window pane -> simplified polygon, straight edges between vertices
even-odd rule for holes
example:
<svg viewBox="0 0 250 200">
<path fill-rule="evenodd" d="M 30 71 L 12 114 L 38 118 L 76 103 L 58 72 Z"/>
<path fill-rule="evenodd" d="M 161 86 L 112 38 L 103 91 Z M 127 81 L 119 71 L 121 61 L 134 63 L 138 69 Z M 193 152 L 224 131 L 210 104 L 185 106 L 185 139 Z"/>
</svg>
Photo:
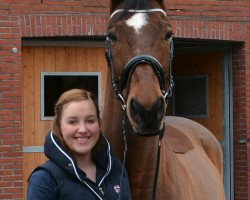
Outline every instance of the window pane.
<svg viewBox="0 0 250 200">
<path fill-rule="evenodd" d="M 72 73 L 42 73 L 42 96 L 41 94 L 42 100 L 41 98 L 42 106 L 42 118 L 45 119 L 49 118 L 54 116 L 54 105 L 62 93 L 70 89 L 77 88 L 82 88 L 92 92 L 97 98 L 99 103 L 100 102 L 99 95 L 99 91 L 101 91 L 99 87 L 100 83 L 100 74 L 99 72 L 95 73 L 74 73 L 70 72 Z"/>
<path fill-rule="evenodd" d="M 177 116 L 181 116 L 195 118 L 201 118 L 208 117 L 208 81 L 207 76 L 194 76 L 190 77 L 176 77 L 175 79 L 174 96 L 174 114 Z"/>
</svg>

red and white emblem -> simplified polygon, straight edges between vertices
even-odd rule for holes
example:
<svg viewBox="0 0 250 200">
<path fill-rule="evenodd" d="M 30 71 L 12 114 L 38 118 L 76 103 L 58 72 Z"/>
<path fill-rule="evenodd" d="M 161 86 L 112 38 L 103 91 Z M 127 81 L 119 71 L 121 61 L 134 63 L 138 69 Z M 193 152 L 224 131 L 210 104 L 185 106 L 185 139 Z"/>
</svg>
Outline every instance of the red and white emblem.
<svg viewBox="0 0 250 200">
<path fill-rule="evenodd" d="M 115 185 L 114 188 L 115 192 L 118 193 L 120 192 L 120 186 L 119 185 Z"/>
</svg>

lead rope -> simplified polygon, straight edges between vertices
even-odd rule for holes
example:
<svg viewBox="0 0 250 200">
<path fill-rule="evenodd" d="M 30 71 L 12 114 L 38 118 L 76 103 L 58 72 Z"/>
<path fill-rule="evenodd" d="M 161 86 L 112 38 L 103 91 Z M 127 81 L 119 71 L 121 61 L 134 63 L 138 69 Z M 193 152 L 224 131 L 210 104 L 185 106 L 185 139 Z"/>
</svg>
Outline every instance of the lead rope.
<svg viewBox="0 0 250 200">
<path fill-rule="evenodd" d="M 174 82 L 172 72 L 172 66 L 174 55 L 174 47 L 173 40 L 171 37 L 170 44 L 170 54 L 169 71 L 169 88 L 167 92 L 165 93 L 164 98 L 166 102 L 166 107 L 168 106 L 169 98 L 172 96 L 173 92 L 172 90 L 174 86 Z M 158 147 L 157 154 L 156 171 L 155 169 L 154 181 L 152 197 L 152 200 L 154 200 L 156 199 L 157 183 L 159 170 L 160 160 L 161 145 L 163 136 L 164 136 L 165 126 L 165 119 L 164 121 L 163 128 L 159 136 Z"/>
<path fill-rule="evenodd" d="M 165 129 L 165 124 L 162 129 L 160 134 L 159 135 L 158 145 L 157 154 L 157 159 L 155 171 L 153 186 L 152 200 L 155 200 L 156 199 L 157 183 L 159 171 L 160 160 L 161 144 Z"/>
<path fill-rule="evenodd" d="M 154 178 L 153 187 L 152 200 L 155 200 L 156 199 L 157 185 L 159 171 L 160 161 L 161 146 L 163 135 L 164 137 L 165 127 L 165 118 L 163 122 L 163 127 L 159 135 L 158 146 L 157 153 L 157 157 L 156 166 Z M 171 96 L 167 96 L 166 101 L 166 107 L 168 106 L 169 98 Z M 170 95 L 172 95 L 171 93 Z"/>
<path fill-rule="evenodd" d="M 126 109 L 123 109 L 123 132 L 124 148 L 123 159 L 122 168 L 120 180 L 120 183 L 119 187 L 120 185 L 119 199 L 117 200 L 121 200 L 122 186 L 122 182 L 125 166 L 126 161 L 127 147 L 127 139 L 126 124 L 127 115 L 126 114 Z"/>
<path fill-rule="evenodd" d="M 125 101 L 123 97 L 120 93 L 118 89 L 114 74 L 113 68 L 111 64 L 111 60 L 110 43 L 110 38 L 108 37 L 106 37 L 105 44 L 106 50 L 105 55 L 107 62 L 109 68 L 111 73 L 111 81 L 113 88 L 115 96 L 119 101 L 123 110 L 123 125 L 122 123 L 123 128 L 123 132 L 124 148 L 123 159 L 121 175 L 120 179 L 119 188 L 120 186 L 119 199 L 117 200 L 121 200 L 122 188 L 122 183 L 125 166 L 126 161 L 127 147 L 127 141 L 126 122 L 126 105 Z"/>
</svg>

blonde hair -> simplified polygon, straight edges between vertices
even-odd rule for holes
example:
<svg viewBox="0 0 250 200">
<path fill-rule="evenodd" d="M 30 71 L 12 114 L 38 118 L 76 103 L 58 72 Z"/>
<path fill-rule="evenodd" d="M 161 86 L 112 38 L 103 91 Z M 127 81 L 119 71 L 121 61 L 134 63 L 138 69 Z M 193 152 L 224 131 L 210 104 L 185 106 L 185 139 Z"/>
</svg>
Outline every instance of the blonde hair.
<svg viewBox="0 0 250 200">
<path fill-rule="evenodd" d="M 61 118 L 63 110 L 65 104 L 72 102 L 84 100 L 89 100 L 93 102 L 96 109 L 96 112 L 99 124 L 101 123 L 100 117 L 100 113 L 97 100 L 92 93 L 86 90 L 82 89 L 72 89 L 63 93 L 59 98 L 55 105 L 54 112 L 55 110 L 55 115 L 54 120 L 52 126 L 52 130 L 55 135 L 59 138 L 63 145 L 63 146 L 67 147 L 64 140 L 62 136 L 61 129 Z"/>
</svg>

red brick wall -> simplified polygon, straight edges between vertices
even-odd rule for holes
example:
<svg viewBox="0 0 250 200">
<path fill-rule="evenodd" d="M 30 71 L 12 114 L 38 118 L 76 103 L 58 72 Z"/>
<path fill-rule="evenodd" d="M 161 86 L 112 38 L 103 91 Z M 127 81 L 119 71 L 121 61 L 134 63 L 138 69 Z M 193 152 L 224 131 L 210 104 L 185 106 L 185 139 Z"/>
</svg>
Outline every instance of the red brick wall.
<svg viewBox="0 0 250 200">
<path fill-rule="evenodd" d="M 249 96 L 247 93 L 247 84 L 248 86 L 247 79 L 250 79 L 246 77 L 247 68 L 245 47 L 243 44 L 234 48 L 233 57 L 233 84 L 234 90 L 233 94 L 234 102 L 234 109 L 233 113 L 234 117 L 234 163 L 235 199 L 249 199 L 249 157 L 249 145 L 244 145 L 240 144 L 240 140 L 249 138 L 249 126 L 247 129 L 247 121 L 249 121 L 249 116 L 247 113 L 247 103 Z"/>
<path fill-rule="evenodd" d="M 22 160 L 22 77 L 21 41 L 21 37 L 61 36 L 84 35 L 102 35 L 106 33 L 106 26 L 108 21 L 109 1 L 105 0 L 24 0 L 0 0 L 0 199 L 23 199 Z M 234 133 L 235 199 L 240 200 L 245 200 L 250 198 L 249 188 L 250 190 L 250 145 L 240 145 L 239 139 L 250 139 L 250 46 L 250 1 L 240 0 L 166 0 L 166 5 L 169 10 L 168 14 L 174 29 L 175 37 L 225 40 L 240 41 L 244 43 L 233 48 L 233 109 Z M 13 47 L 17 47 L 17 53 L 12 52 Z"/>
</svg>

